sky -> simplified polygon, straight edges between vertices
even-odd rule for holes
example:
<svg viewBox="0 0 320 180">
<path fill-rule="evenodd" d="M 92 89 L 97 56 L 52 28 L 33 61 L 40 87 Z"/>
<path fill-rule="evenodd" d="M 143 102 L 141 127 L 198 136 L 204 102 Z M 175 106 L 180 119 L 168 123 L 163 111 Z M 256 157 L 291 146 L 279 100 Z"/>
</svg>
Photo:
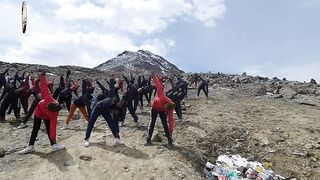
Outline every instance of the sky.
<svg viewBox="0 0 320 180">
<path fill-rule="evenodd" d="M 147 50 L 162 56 L 186 72 L 219 72 L 237 74 L 244 72 L 251 75 L 285 78 L 290 80 L 309 81 L 312 77 L 320 82 L 320 0 L 172 0 L 30 0 L 26 0 L 28 13 L 27 32 L 23 34 L 21 28 L 21 0 L 0 0 L 0 61 L 44 64 L 53 66 L 64 65 L 72 65 L 88 67 L 94 67 L 116 56 L 125 50 L 136 51 L 140 49 Z"/>
</svg>

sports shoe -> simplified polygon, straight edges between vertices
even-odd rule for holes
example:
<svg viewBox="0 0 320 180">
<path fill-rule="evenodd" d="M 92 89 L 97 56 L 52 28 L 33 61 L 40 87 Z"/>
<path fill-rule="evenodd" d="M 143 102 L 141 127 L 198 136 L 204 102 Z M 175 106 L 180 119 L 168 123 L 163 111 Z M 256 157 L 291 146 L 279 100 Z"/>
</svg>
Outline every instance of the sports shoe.
<svg viewBox="0 0 320 180">
<path fill-rule="evenodd" d="M 58 144 L 54 144 L 50 147 L 52 147 L 52 152 L 57 151 L 64 149 L 65 149 L 65 146 Z"/>
<path fill-rule="evenodd" d="M 116 138 L 115 140 L 115 144 L 118 145 L 124 145 L 124 142 L 121 141 L 120 138 Z"/>
<path fill-rule="evenodd" d="M 119 127 L 120 127 L 124 126 L 124 122 L 119 122 Z"/>
<path fill-rule="evenodd" d="M 34 152 L 34 146 L 32 145 L 27 146 L 25 149 L 24 149 L 18 152 L 18 154 L 22 155 L 25 154 L 31 153 Z"/>
<path fill-rule="evenodd" d="M 152 145 L 151 141 L 147 141 L 144 145 L 145 146 L 152 146 Z"/>
<path fill-rule="evenodd" d="M 22 129 L 28 126 L 24 123 L 22 123 L 16 128 L 18 129 Z"/>
<path fill-rule="evenodd" d="M 85 147 L 89 147 L 90 144 L 89 139 L 87 140 L 85 140 L 84 145 Z"/>
<path fill-rule="evenodd" d="M 141 123 L 138 121 L 135 122 L 135 123 L 137 127 L 142 127 Z"/>
<path fill-rule="evenodd" d="M 169 140 L 168 143 L 167 147 L 169 148 L 167 149 L 172 149 L 174 147 L 173 140 Z"/>
</svg>

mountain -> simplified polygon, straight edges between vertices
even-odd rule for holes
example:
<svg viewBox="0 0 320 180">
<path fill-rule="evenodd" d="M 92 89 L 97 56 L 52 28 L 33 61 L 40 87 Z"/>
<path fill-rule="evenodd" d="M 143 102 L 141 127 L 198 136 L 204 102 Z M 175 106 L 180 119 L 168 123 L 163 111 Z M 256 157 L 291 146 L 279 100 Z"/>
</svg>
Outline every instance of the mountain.
<svg viewBox="0 0 320 180">
<path fill-rule="evenodd" d="M 125 72 L 129 72 L 138 73 L 149 71 L 147 72 L 153 71 L 157 73 L 168 74 L 178 73 L 182 73 L 184 72 L 176 67 L 176 66 L 160 56 L 144 50 L 138 50 L 137 52 L 125 51 L 118 55 L 118 56 L 107 61 L 94 68 L 94 69 L 104 71 Z"/>
</svg>

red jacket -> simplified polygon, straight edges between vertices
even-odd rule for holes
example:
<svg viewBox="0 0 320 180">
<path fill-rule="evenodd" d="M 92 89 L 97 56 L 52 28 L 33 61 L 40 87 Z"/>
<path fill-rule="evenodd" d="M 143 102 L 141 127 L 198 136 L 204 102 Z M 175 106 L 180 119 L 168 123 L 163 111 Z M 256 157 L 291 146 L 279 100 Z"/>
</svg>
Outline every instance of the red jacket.
<svg viewBox="0 0 320 180">
<path fill-rule="evenodd" d="M 49 120 L 50 122 L 50 139 L 53 141 L 55 141 L 56 137 L 56 130 L 57 122 L 57 118 L 59 114 L 58 112 L 53 112 L 49 111 L 47 107 L 49 103 L 58 103 L 51 95 L 48 88 L 46 77 L 45 75 L 41 75 L 40 78 L 41 93 L 43 100 L 40 101 L 35 110 L 34 115 L 35 116 L 44 120 Z"/>
<path fill-rule="evenodd" d="M 169 125 L 169 129 L 170 133 L 172 133 L 174 129 L 174 121 L 173 109 L 169 110 L 164 107 L 166 103 L 174 103 L 171 99 L 164 95 L 164 87 L 161 82 L 160 78 L 156 76 L 154 76 L 153 78 L 152 76 L 155 85 L 157 89 L 157 97 L 155 97 L 152 103 L 152 108 L 159 112 L 166 112 L 168 115 Z"/>
</svg>

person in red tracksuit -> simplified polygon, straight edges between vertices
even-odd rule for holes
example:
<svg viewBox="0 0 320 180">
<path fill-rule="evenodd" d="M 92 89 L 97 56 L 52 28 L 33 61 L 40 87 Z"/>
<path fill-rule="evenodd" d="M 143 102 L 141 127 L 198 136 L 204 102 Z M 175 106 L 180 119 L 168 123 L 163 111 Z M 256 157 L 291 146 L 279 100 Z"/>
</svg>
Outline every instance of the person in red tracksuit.
<svg viewBox="0 0 320 180">
<path fill-rule="evenodd" d="M 175 103 L 169 98 L 164 94 L 164 87 L 161 83 L 161 82 L 160 78 L 152 73 L 152 78 L 157 89 L 157 98 L 156 96 L 152 103 L 151 116 L 151 121 L 149 125 L 147 139 L 145 146 L 147 146 L 151 145 L 151 140 L 157 117 L 158 113 L 160 115 L 161 121 L 163 125 L 166 136 L 168 140 L 168 144 L 170 148 L 173 146 L 172 133 L 174 129 L 174 120 L 173 111 L 175 107 Z M 167 123 L 167 115 L 169 120 Z M 169 121 L 169 125 L 168 127 L 168 123 Z"/>
<path fill-rule="evenodd" d="M 57 118 L 62 107 L 61 106 L 52 96 L 49 91 L 48 84 L 46 79 L 45 72 L 42 72 L 40 76 L 41 97 L 42 95 L 43 99 L 38 104 L 35 110 L 34 115 L 34 123 L 32 132 L 29 144 L 26 148 L 18 152 L 20 154 L 26 154 L 34 151 L 34 144 L 36 140 L 38 132 L 39 132 L 42 120 L 43 120 L 44 124 L 45 124 L 49 139 L 52 147 L 52 151 L 54 151 L 61 150 L 65 148 L 64 146 L 56 143 L 56 134 Z"/>
</svg>

